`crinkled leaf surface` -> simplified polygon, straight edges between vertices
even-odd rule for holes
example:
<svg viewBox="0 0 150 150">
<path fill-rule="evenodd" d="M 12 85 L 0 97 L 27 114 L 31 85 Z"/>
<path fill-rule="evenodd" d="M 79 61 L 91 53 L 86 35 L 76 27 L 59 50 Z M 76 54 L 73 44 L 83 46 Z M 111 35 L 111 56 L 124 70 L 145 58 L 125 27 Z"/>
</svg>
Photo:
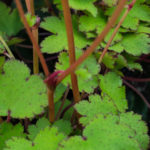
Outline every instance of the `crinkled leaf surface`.
<svg viewBox="0 0 150 150">
<path fill-rule="evenodd" d="M 31 118 L 38 114 L 42 113 L 44 111 L 44 107 L 48 106 L 46 91 L 46 87 L 42 80 L 39 76 L 35 75 L 30 76 L 30 71 L 28 67 L 22 62 L 15 60 L 10 60 L 5 63 L 3 69 L 3 74 L 0 74 L 0 116 L 7 116 L 9 111 L 12 118 Z"/>
<path fill-rule="evenodd" d="M 36 125 L 30 125 L 28 128 L 28 132 L 29 132 L 28 136 L 30 140 L 34 140 L 37 135 L 40 131 L 41 130 L 48 126 L 50 126 L 50 122 L 45 118 L 43 118 L 39 119 L 36 123 Z"/>
<path fill-rule="evenodd" d="M 78 79 L 79 89 L 80 91 L 84 91 L 88 93 L 94 92 L 93 91 L 96 86 L 97 88 L 97 79 L 96 74 L 99 72 L 100 68 L 96 61 L 95 57 L 92 55 L 86 59 L 76 72 Z M 56 63 L 56 69 L 59 70 L 64 70 L 68 68 L 69 66 L 69 58 L 67 52 L 63 52 L 61 53 L 60 53 L 59 57 L 59 61 L 60 62 Z M 62 82 L 63 83 L 66 85 L 71 82 L 70 77 L 71 76 L 66 77 Z M 82 51 L 80 50 L 76 50 L 76 57 L 79 58 L 79 57 L 82 53 Z"/>
<path fill-rule="evenodd" d="M 20 124 L 18 124 L 14 126 L 13 125 L 9 123 L 3 122 L 4 123 L 0 124 L 0 148 L 1 150 L 5 147 L 6 143 L 7 140 L 12 138 L 13 137 L 25 137 L 24 130 L 23 126 Z"/>
<path fill-rule="evenodd" d="M 142 54 L 146 54 L 150 53 L 150 46 L 149 42 L 150 44 L 149 36 L 146 34 L 140 33 L 142 34 L 126 34 L 121 42 L 121 44 L 124 48 L 126 52 L 135 56 L 138 56 Z"/>
<path fill-rule="evenodd" d="M 41 130 L 45 129 L 47 127 L 54 126 L 52 127 L 57 127 L 58 131 L 67 135 L 69 135 L 71 132 L 72 131 L 71 124 L 69 121 L 63 120 L 62 119 L 57 121 L 54 121 L 56 122 L 52 125 L 49 121 L 49 120 L 45 118 L 43 118 L 39 119 L 36 123 L 36 125 L 30 125 L 28 128 L 28 132 L 29 132 L 28 136 L 30 140 L 34 140 L 38 134 L 39 134 Z"/>
<path fill-rule="evenodd" d="M 58 148 L 59 144 L 66 136 L 65 136 L 61 133 L 59 133 L 56 127 L 51 127 L 53 128 L 47 127 L 45 128 L 38 133 L 34 140 L 34 141 L 31 142 L 31 141 L 21 138 L 14 138 L 10 140 L 6 143 L 7 146 L 8 147 L 3 150 L 47 150 L 51 149 L 52 150 L 56 150 Z"/>
<path fill-rule="evenodd" d="M 94 5 L 93 3 L 97 0 L 85 0 L 87 1 L 83 0 L 82 1 L 80 0 L 69 0 L 69 4 L 71 8 L 78 10 L 80 10 L 84 11 L 84 10 L 89 12 L 94 16 L 96 17 L 97 13 L 97 9 Z M 58 5 L 58 8 L 61 8 L 61 0 L 54 0 L 54 3 Z"/>
<path fill-rule="evenodd" d="M 68 49 L 67 38 L 65 24 L 63 19 L 59 19 L 58 17 L 48 17 L 41 23 L 41 27 L 44 29 L 49 31 L 53 33 L 55 35 L 52 35 L 44 39 L 41 44 L 42 48 L 42 52 L 50 53 L 54 53 L 59 52 L 65 49 L 67 50 Z M 74 33 L 75 47 L 80 48 L 82 48 L 88 45 L 89 43 L 89 41 L 85 39 L 85 37 L 79 32 L 77 28 L 76 19 L 73 19 L 74 29 Z"/>
<path fill-rule="evenodd" d="M 83 137 L 77 136 L 72 137 L 67 140 L 62 142 L 61 145 L 62 147 L 59 148 L 59 150 L 77 150 L 75 149 L 83 150 L 87 149 L 88 150 L 117 150 L 122 150 L 120 149 L 127 150 L 141 150 L 141 147 L 145 150 L 147 149 L 149 138 L 147 134 L 147 129 L 146 125 L 142 122 L 138 115 L 134 115 L 133 113 L 124 113 L 119 116 L 113 115 L 108 115 L 107 117 L 102 115 L 99 115 L 92 121 L 86 126 L 83 132 Z M 134 127 L 134 124 L 138 123 L 139 121 L 139 124 Z M 140 137 L 138 136 L 137 138 L 137 135 L 141 135 Z M 131 119 L 134 118 L 133 120 Z"/>
<path fill-rule="evenodd" d="M 8 7 L 2 2 L 0 2 L 0 31 L 4 32 L 5 33 L 10 36 L 15 35 L 22 29 L 22 24 L 19 17 L 18 13 L 16 9 L 12 10 Z"/>
<path fill-rule="evenodd" d="M 91 120 L 99 114 L 107 115 L 110 114 L 117 114 L 117 110 L 113 103 L 113 101 L 109 99 L 110 98 L 106 96 L 102 98 L 98 95 L 97 94 L 89 96 L 89 102 L 84 100 L 79 103 L 75 105 L 75 110 L 76 108 L 77 112 L 81 114 L 83 116 L 80 119 L 80 123 L 84 124 L 82 125 L 87 125 Z"/>
<path fill-rule="evenodd" d="M 150 10 L 149 6 L 144 5 L 142 1 L 140 2 L 137 1 L 134 6 L 131 10 L 128 15 L 124 21 L 122 25 L 122 27 L 127 28 L 128 28 L 135 31 L 135 29 L 136 31 L 139 24 L 139 21 L 143 21 L 150 22 Z M 111 8 L 110 8 L 106 11 L 106 15 L 107 15 L 111 16 L 115 8 L 113 7 Z M 122 12 L 122 15 L 120 16 L 122 16 L 124 12 Z M 120 21 L 120 18 L 119 19 Z"/>
<path fill-rule="evenodd" d="M 118 110 L 118 111 L 123 112 L 127 109 L 127 104 L 125 91 L 125 87 L 123 86 L 122 85 L 122 81 L 120 77 L 115 73 L 114 72 L 110 72 L 106 74 L 103 76 L 104 75 L 100 75 L 100 87 L 102 91 L 102 94 L 105 95 L 105 94 L 109 96 Z"/>
<path fill-rule="evenodd" d="M 104 28 L 106 24 L 106 16 L 105 18 L 104 13 L 100 8 L 98 11 L 98 15 L 95 17 L 93 17 L 93 16 L 89 14 L 90 15 L 82 15 L 79 20 L 79 27 L 80 31 L 85 32 L 86 32 L 86 34 L 91 32 L 96 31 L 97 34 L 99 34 Z"/>
</svg>

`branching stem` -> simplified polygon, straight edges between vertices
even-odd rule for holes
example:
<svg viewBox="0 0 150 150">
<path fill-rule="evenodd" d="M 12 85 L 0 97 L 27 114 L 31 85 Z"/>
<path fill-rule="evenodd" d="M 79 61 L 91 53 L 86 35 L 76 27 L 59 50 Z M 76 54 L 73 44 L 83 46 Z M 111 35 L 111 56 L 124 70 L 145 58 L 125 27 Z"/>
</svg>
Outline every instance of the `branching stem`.
<svg viewBox="0 0 150 150">
<path fill-rule="evenodd" d="M 120 27 L 124 21 L 126 17 L 130 11 L 136 1 L 137 0 L 132 0 L 131 4 L 128 5 L 128 7 L 124 13 L 122 17 L 116 27 L 114 31 L 107 44 L 100 57 L 98 62 L 101 63 L 103 58 L 108 50 L 109 47 L 114 38 L 118 31 Z"/>
<path fill-rule="evenodd" d="M 66 70 L 59 76 L 57 80 L 57 84 L 58 84 L 68 75 L 72 72 L 74 72 L 81 63 L 89 56 L 102 41 L 107 34 L 110 30 L 112 27 L 112 26 L 116 21 L 123 9 L 127 1 L 128 0 L 120 0 L 118 5 L 115 11 L 109 20 L 106 26 L 99 36 L 96 38 L 89 48 L 87 48 L 87 49 L 83 55 L 74 63 Z"/>
<path fill-rule="evenodd" d="M 30 28 L 25 17 L 24 12 L 22 6 L 20 2 L 20 0 L 15 0 L 20 16 L 22 19 L 23 23 L 25 27 L 29 37 L 32 42 L 33 46 L 34 44 L 35 49 L 34 49 L 39 57 L 41 63 L 45 74 L 47 77 L 51 74 L 50 73 L 48 69 L 48 67 L 42 53 L 41 54 L 40 48 L 35 38 L 32 33 Z M 53 100 L 54 96 L 53 98 L 54 94 L 54 88 L 52 87 L 49 88 L 48 86 L 48 94 L 49 110 L 49 119 L 51 123 L 53 123 L 55 119 L 54 103 L 54 98 Z"/>
<path fill-rule="evenodd" d="M 13 54 L 8 46 L 2 36 L 0 36 L 0 41 L 4 46 L 9 55 L 10 58 L 15 58 Z"/>
<path fill-rule="evenodd" d="M 36 50 L 33 50 L 33 70 L 34 74 L 38 74 L 39 72 L 39 65 L 38 56 L 36 52 Z M 29 13 L 33 16 L 35 15 L 34 4 L 34 0 L 24 0 L 26 1 L 26 5 Z M 32 27 L 32 31 L 33 35 L 37 42 L 38 44 L 38 28 L 34 29 Z M 33 44 L 33 49 L 35 49 L 36 49 L 34 45 Z"/>
</svg>

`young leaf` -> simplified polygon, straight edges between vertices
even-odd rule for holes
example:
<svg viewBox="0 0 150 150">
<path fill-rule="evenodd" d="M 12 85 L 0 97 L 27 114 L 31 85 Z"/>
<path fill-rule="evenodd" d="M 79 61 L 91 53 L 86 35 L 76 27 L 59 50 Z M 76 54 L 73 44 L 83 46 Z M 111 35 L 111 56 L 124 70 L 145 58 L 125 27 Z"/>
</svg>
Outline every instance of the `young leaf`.
<svg viewBox="0 0 150 150">
<path fill-rule="evenodd" d="M 56 17 L 47 17 L 49 18 L 45 18 L 45 20 L 41 23 L 41 27 L 44 29 L 49 31 L 53 33 L 55 35 L 52 35 L 44 39 L 41 44 L 42 48 L 42 52 L 51 53 L 56 53 L 61 51 L 65 49 L 67 50 L 68 48 L 66 32 L 65 24 L 63 19 L 60 19 Z M 74 33 L 75 47 L 80 48 L 82 48 L 88 45 L 89 43 L 89 41 L 85 39 L 83 35 L 79 32 L 77 28 L 76 19 L 73 19 L 74 29 Z"/>
<path fill-rule="evenodd" d="M 16 35 L 22 28 L 22 24 L 20 20 L 20 18 L 16 9 L 11 10 L 10 8 L 6 6 L 3 2 L 0 2 L 0 31 L 4 32 L 5 33 L 9 36 Z"/>
<path fill-rule="evenodd" d="M 114 72 L 110 72 L 105 75 L 104 76 L 100 75 L 100 87 L 102 91 L 102 94 L 105 95 L 105 94 L 108 95 L 113 102 L 116 107 L 119 110 L 117 111 L 124 112 L 127 108 L 127 104 L 125 91 L 125 87 L 123 86 L 122 85 L 122 81 L 120 77 L 116 74 Z"/>
<path fill-rule="evenodd" d="M 39 114 L 43 112 L 45 107 L 48 105 L 46 91 L 46 87 L 43 82 L 39 76 L 35 75 L 30 76 L 30 71 L 28 67 L 22 62 L 20 62 L 16 60 L 10 60 L 5 63 L 3 69 L 3 74 L 0 74 L 0 92 L 1 90 L 0 98 L 0 116 L 7 116 L 9 111 L 10 112 L 10 116 L 14 118 L 32 118 L 37 114 Z"/>
<path fill-rule="evenodd" d="M 14 126 L 13 125 L 9 123 L 3 122 L 4 123 L 0 124 L 0 148 L 1 150 L 6 146 L 6 142 L 7 140 L 12 138 L 13 137 L 25 137 L 24 130 L 23 126 L 20 124 L 18 124 Z"/>
</svg>

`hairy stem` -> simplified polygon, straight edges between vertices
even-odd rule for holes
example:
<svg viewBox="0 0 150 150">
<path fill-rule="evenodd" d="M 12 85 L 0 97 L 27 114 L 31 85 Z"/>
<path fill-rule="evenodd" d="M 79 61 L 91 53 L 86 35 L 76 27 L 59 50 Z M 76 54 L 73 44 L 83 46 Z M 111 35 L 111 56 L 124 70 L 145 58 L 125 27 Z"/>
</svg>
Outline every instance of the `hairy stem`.
<svg viewBox="0 0 150 150">
<path fill-rule="evenodd" d="M 96 38 L 89 48 L 87 48 L 87 49 L 83 55 L 74 63 L 66 70 L 59 76 L 57 80 L 57 84 L 58 84 L 68 75 L 72 72 L 74 72 L 77 67 L 89 56 L 102 41 L 104 38 L 108 33 L 112 27 L 112 26 L 116 21 L 123 9 L 127 1 L 128 0 L 120 0 L 118 5 L 115 11 L 112 16 L 109 20 L 106 26 L 99 36 Z"/>
<path fill-rule="evenodd" d="M 124 21 L 126 17 L 130 11 L 136 1 L 137 0 L 132 0 L 131 4 L 129 4 L 127 9 L 120 20 L 115 29 L 107 44 L 100 57 L 98 62 L 101 63 L 103 58 L 108 50 L 109 47 L 111 43 L 118 31 L 120 27 Z"/>
<path fill-rule="evenodd" d="M 10 58 L 15 58 L 13 54 L 8 46 L 2 36 L 0 36 L 0 41 L 3 45 L 8 53 Z"/>
<path fill-rule="evenodd" d="M 133 86 L 129 83 L 127 81 L 123 80 L 123 83 L 133 90 L 136 94 L 140 96 L 141 100 L 142 99 L 149 109 L 150 109 L 150 105 L 148 101 L 141 92 L 140 92 Z"/>
<path fill-rule="evenodd" d="M 24 25 L 27 31 L 29 37 L 32 42 L 33 46 L 34 44 L 35 49 L 32 50 L 36 50 L 38 56 L 42 65 L 45 75 L 48 76 L 50 75 L 50 73 L 48 69 L 48 67 L 42 53 L 41 54 L 40 48 L 35 38 L 32 33 L 30 28 L 25 17 L 24 12 L 22 6 L 20 2 L 20 0 L 15 0 L 19 13 L 22 19 Z M 54 94 L 54 90 L 53 87 L 49 87 L 51 88 L 48 87 L 48 95 L 49 109 L 49 118 L 50 122 L 52 122 L 53 123 L 55 119 L 54 103 L 53 98 Z"/>
<path fill-rule="evenodd" d="M 33 70 L 34 74 L 38 74 L 39 72 L 39 63 L 38 56 L 35 49 L 36 49 L 34 45 L 33 46 Z M 26 0 L 26 5 L 29 13 L 33 16 L 35 15 L 34 4 L 34 0 Z M 32 27 L 32 33 L 38 44 L 38 28 L 34 29 Z"/>
<path fill-rule="evenodd" d="M 63 8 L 64 17 L 66 26 L 67 35 L 68 43 L 69 53 L 69 57 L 70 67 L 76 60 L 75 55 L 75 51 L 74 40 L 73 29 L 71 17 L 71 14 L 69 6 L 68 0 L 61 0 Z M 71 79 L 73 94 L 75 103 L 78 103 L 80 100 L 80 95 L 78 85 L 77 77 L 75 73 L 73 72 L 71 72 Z"/>
</svg>

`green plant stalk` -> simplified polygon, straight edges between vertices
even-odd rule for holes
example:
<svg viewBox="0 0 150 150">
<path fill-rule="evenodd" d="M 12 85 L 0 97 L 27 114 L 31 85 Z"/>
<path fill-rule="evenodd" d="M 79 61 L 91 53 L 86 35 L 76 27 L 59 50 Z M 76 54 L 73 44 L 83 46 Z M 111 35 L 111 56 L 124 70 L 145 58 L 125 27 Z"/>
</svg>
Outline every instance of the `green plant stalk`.
<svg viewBox="0 0 150 150">
<path fill-rule="evenodd" d="M 99 36 L 96 38 L 89 48 L 87 48 L 87 49 L 81 57 L 67 69 L 58 77 L 56 85 L 57 85 L 68 75 L 72 72 L 74 72 L 77 68 L 88 56 L 92 54 L 92 53 L 95 49 L 102 41 L 104 38 L 108 33 L 112 27 L 112 25 L 114 25 L 116 21 L 120 15 L 120 14 L 122 11 L 127 1 L 128 0 L 120 0 L 115 11 L 109 20 L 106 26 Z"/>
<path fill-rule="evenodd" d="M 33 72 L 34 74 L 38 74 L 39 72 L 39 63 L 38 56 L 36 52 L 36 50 L 34 50 L 35 48 L 36 49 L 34 45 L 33 45 Z M 34 0 L 26 0 L 26 5 L 29 13 L 33 16 L 35 15 L 34 4 Z M 38 27 L 35 29 L 31 28 L 33 29 L 31 29 L 34 37 L 36 40 L 38 44 Z"/>
<path fill-rule="evenodd" d="M 69 60 L 70 66 L 76 61 L 75 52 L 74 37 L 73 32 L 73 28 L 72 23 L 71 14 L 69 6 L 68 0 L 61 0 L 62 3 L 64 16 L 66 28 L 67 34 L 68 43 L 69 53 Z M 78 103 L 80 100 L 81 99 L 80 96 L 78 85 L 77 77 L 75 73 L 73 72 L 71 72 L 71 79 L 73 94 L 75 103 Z"/>
<path fill-rule="evenodd" d="M 26 19 L 24 13 L 22 6 L 20 2 L 20 0 L 15 0 L 16 4 L 17 7 L 21 18 L 22 18 L 23 23 L 26 29 L 28 35 L 31 41 L 35 48 L 35 49 L 32 50 L 36 50 L 38 56 L 42 65 L 44 72 L 47 77 L 51 74 L 50 73 L 48 69 L 48 67 L 42 53 L 41 52 L 40 48 L 38 44 L 31 31 Z M 54 92 L 53 87 L 48 87 L 48 95 L 49 111 L 49 118 L 50 122 L 52 122 L 53 123 L 55 119 L 54 103 L 53 98 Z"/>
<path fill-rule="evenodd" d="M 15 58 L 13 54 L 8 46 L 2 36 L 0 36 L 0 40 L 1 42 L 4 46 L 9 55 L 10 58 Z"/>
<path fill-rule="evenodd" d="M 137 0 L 133 0 L 131 3 L 132 7 L 130 9 L 130 5 L 129 3 L 128 7 L 120 20 L 115 29 L 107 44 L 102 53 L 100 56 L 100 59 L 99 57 L 98 63 L 101 63 L 103 58 L 107 52 L 110 45 L 112 41 L 116 35 L 120 27 L 124 21 L 131 9 L 136 1 Z"/>
</svg>

